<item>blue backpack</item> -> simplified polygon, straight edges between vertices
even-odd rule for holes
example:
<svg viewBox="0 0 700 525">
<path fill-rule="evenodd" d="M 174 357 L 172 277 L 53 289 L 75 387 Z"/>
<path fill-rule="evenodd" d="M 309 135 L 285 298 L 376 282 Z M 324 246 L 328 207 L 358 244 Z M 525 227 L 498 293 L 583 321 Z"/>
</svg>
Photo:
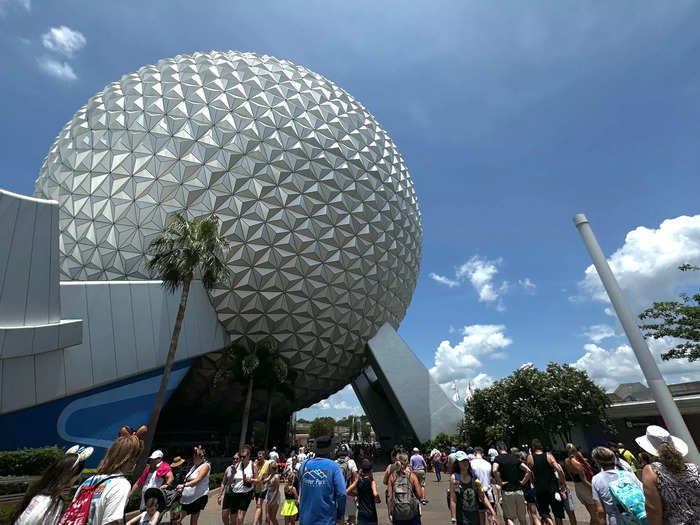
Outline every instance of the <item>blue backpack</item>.
<svg viewBox="0 0 700 525">
<path fill-rule="evenodd" d="M 630 480 L 618 470 L 618 478 L 609 484 L 609 490 L 620 511 L 620 517 L 618 520 L 619 525 L 647 525 L 647 519 L 644 493 L 637 483 Z"/>
</svg>

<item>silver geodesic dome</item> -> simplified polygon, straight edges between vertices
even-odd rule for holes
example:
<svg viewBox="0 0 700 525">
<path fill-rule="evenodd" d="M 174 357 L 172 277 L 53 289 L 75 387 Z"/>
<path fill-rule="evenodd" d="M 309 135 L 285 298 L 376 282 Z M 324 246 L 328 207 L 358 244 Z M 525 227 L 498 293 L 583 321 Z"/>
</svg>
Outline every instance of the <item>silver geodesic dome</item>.
<svg viewBox="0 0 700 525">
<path fill-rule="evenodd" d="M 421 254 L 421 219 L 412 182 L 396 146 L 370 113 L 339 86 L 312 71 L 284 60 L 248 53 L 213 51 L 165 59 L 123 77 L 92 97 L 60 132 L 43 163 L 35 187 L 35 195 L 60 201 L 61 274 L 64 280 L 147 279 L 144 263 L 148 242 L 162 230 L 169 212 L 182 211 L 191 217 L 214 213 L 221 219 L 223 233 L 230 244 L 231 287 L 214 289 L 209 295 L 221 321 L 234 340 L 273 337 L 299 374 L 296 386 L 298 407 L 317 401 L 345 385 L 363 366 L 364 344 L 385 321 L 396 327 L 404 316 L 416 284 Z"/>
</svg>

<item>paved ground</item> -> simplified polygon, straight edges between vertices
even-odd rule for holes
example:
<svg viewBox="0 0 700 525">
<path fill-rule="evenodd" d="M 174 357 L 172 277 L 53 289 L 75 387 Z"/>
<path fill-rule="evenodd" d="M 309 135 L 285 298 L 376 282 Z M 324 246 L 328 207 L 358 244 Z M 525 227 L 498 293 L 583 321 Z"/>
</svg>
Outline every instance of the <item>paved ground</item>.
<svg viewBox="0 0 700 525">
<path fill-rule="evenodd" d="M 434 482 L 434 474 L 429 473 L 426 485 L 426 495 L 429 500 L 429 504 L 423 508 L 423 525 L 448 525 L 450 517 L 446 504 L 445 492 L 448 486 L 444 479 L 441 483 Z M 200 517 L 198 525 L 221 525 L 220 508 L 216 503 L 216 493 L 210 493 L 208 505 Z M 382 479 L 384 473 L 376 472 L 375 476 L 382 495 L 382 503 L 378 505 L 379 525 L 391 525 L 388 520 L 386 506 L 384 501 Z M 579 525 L 588 525 L 588 514 L 576 499 L 576 514 Z M 252 502 L 246 516 L 245 525 L 252 525 L 255 507 Z M 284 524 L 284 518 L 278 518 L 280 524 Z M 184 524 L 188 525 L 189 519 L 185 519 Z M 566 524 L 571 523 L 565 519 Z"/>
</svg>

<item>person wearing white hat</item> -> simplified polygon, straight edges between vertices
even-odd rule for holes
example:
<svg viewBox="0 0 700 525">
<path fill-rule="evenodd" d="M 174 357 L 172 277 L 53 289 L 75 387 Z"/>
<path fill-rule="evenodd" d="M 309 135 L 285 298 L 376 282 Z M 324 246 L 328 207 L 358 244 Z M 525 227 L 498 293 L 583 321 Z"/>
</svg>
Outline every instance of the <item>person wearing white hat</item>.
<svg viewBox="0 0 700 525">
<path fill-rule="evenodd" d="M 154 450 L 147 460 L 147 465 L 137 482 L 132 487 L 129 497 L 135 493 L 139 488 L 142 492 L 140 506 L 140 510 L 144 511 L 146 507 L 144 499 L 144 495 L 147 490 L 152 487 L 160 488 L 165 485 L 169 485 L 173 482 L 174 478 L 170 465 L 162 460 L 164 455 L 161 450 Z"/>
<path fill-rule="evenodd" d="M 646 503 L 647 517 L 649 525 L 688 525 L 700 523 L 700 473 L 697 465 L 685 463 L 684 458 L 688 452 L 688 445 L 681 439 L 672 435 L 665 429 L 659 426 L 653 425 L 647 427 L 645 435 L 635 439 L 637 444 L 657 460 L 644 467 L 642 478 Z"/>
</svg>

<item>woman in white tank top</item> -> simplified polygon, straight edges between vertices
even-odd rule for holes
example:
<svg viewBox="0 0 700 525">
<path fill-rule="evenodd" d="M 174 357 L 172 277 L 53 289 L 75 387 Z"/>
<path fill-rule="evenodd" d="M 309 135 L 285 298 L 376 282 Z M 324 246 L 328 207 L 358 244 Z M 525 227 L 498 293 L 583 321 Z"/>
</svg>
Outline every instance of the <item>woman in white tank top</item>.
<svg viewBox="0 0 700 525">
<path fill-rule="evenodd" d="M 190 525 L 197 525 L 199 514 L 206 506 L 208 499 L 210 471 L 211 471 L 210 464 L 206 461 L 204 448 L 200 445 L 194 448 L 193 465 L 190 469 L 185 477 L 184 484 L 177 487 L 182 490 L 181 502 L 183 511 L 190 516 Z"/>
<path fill-rule="evenodd" d="M 242 525 L 244 521 L 246 513 L 253 496 L 253 484 L 258 481 L 257 477 L 258 475 L 257 468 L 251 458 L 251 449 L 249 445 L 242 445 L 240 452 L 240 460 L 234 473 L 231 488 L 231 496 L 228 502 L 230 506 L 230 513 L 233 518 L 234 525 Z"/>
</svg>

